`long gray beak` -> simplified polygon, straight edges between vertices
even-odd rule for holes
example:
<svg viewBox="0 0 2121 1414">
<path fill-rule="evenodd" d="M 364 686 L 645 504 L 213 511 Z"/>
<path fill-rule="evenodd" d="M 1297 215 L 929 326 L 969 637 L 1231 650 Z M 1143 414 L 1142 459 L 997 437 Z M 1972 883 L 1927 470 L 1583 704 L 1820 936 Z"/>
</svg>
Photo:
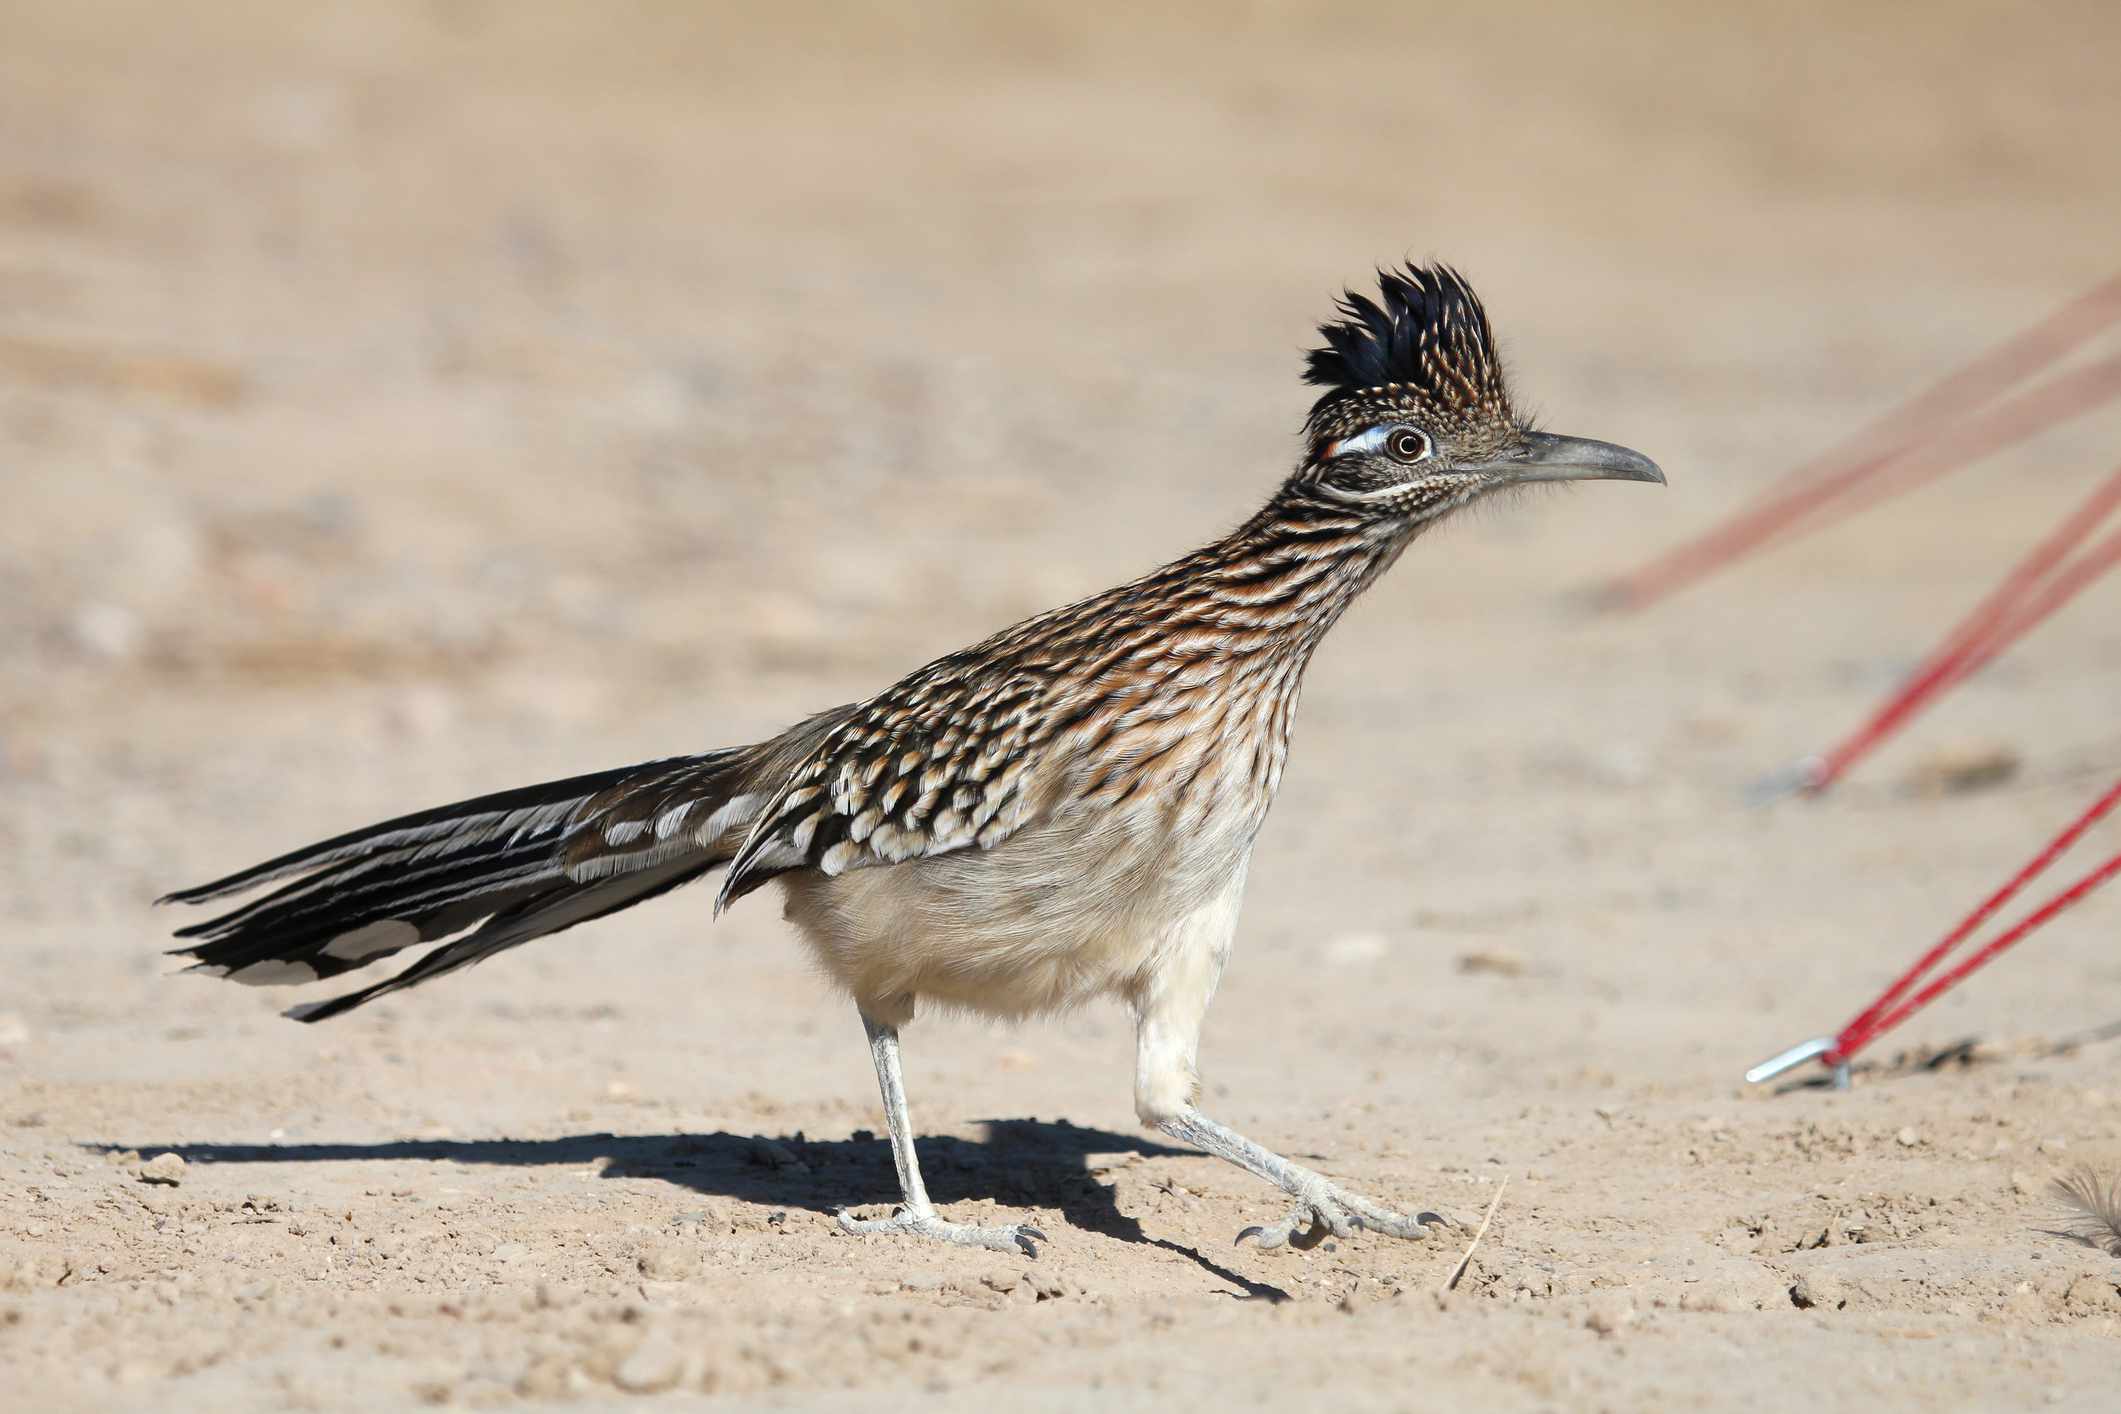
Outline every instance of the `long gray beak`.
<svg viewBox="0 0 2121 1414">
<path fill-rule="evenodd" d="M 1537 432 L 1528 433 L 1522 450 L 1473 468 L 1517 482 L 1569 481 L 1607 479 L 1665 484 L 1666 479 L 1658 466 L 1644 455 L 1625 447 L 1601 441 Z"/>
</svg>

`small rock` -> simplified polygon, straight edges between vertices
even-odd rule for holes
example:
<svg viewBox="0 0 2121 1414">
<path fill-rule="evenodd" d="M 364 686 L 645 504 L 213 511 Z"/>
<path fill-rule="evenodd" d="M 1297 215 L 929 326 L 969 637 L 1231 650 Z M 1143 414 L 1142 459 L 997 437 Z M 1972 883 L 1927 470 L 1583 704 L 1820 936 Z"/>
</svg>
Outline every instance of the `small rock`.
<svg viewBox="0 0 2121 1414">
<path fill-rule="evenodd" d="M 1484 974 L 1508 977 L 1521 977 L 1529 970 L 1525 960 L 1516 954 L 1502 950 L 1469 951 L 1459 955 L 1456 961 L 1457 970 L 1464 974 L 1473 975 Z"/>
<path fill-rule="evenodd" d="M 173 1152 L 165 1152 L 142 1164 L 138 1173 L 139 1180 L 145 1183 L 177 1186 L 183 1182 L 187 1167 L 185 1159 L 180 1155 Z"/>
<path fill-rule="evenodd" d="M 1802 1277 L 1790 1290 L 1790 1298 L 1793 1304 L 1801 1309 L 1839 1310 L 1847 1304 L 1847 1292 L 1839 1279 L 1825 1273 L 1815 1272 Z"/>
<path fill-rule="evenodd" d="M 747 1159 L 754 1165 L 775 1170 L 792 1170 L 798 1172 L 809 1172 L 809 1166 L 789 1147 L 777 1141 L 766 1139 L 755 1140 L 748 1150 Z"/>
<path fill-rule="evenodd" d="M 1028 1271 L 1020 1275 L 1015 1285 L 1014 1294 L 1017 1299 L 1038 1302 L 1061 1299 L 1067 1294 L 1065 1287 L 1050 1277 L 1035 1276 Z"/>
<path fill-rule="evenodd" d="M 526 1244 L 512 1241 L 499 1244 L 492 1253 L 495 1260 L 506 1263 L 520 1260 L 528 1255 L 529 1250 Z"/>
<path fill-rule="evenodd" d="M 1913 1148 L 1921 1144 L 1922 1140 L 1918 1131 L 1911 1126 L 1904 1126 L 1895 1135 L 1896 1142 L 1902 1147 Z"/>
<path fill-rule="evenodd" d="M 652 1331 L 619 1364 L 613 1374 L 613 1381 L 621 1389 L 635 1393 L 653 1393 L 673 1388 L 681 1381 L 684 1371 L 684 1354 L 675 1341 L 662 1331 Z"/>
<path fill-rule="evenodd" d="M 2064 1294 L 2065 1301 L 2070 1307 L 2106 1311 L 2121 1311 L 2121 1288 L 2112 1276 L 2084 1274 L 2074 1279 Z"/>
<path fill-rule="evenodd" d="M 2022 760 L 2013 749 L 2002 743 L 1977 743 L 1954 744 L 1930 753 L 1915 764 L 1905 778 L 1908 787 L 1922 794 L 1964 793 L 1984 789 L 2007 782 L 2018 772 Z"/>
</svg>

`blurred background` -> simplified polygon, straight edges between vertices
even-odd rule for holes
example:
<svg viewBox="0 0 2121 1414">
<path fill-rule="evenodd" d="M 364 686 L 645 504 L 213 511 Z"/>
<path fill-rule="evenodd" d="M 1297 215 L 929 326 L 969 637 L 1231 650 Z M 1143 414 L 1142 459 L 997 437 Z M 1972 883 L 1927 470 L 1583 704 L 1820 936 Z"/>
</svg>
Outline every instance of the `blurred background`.
<svg viewBox="0 0 2121 1414">
<path fill-rule="evenodd" d="M 684 704 L 673 749 L 766 731 L 796 710 L 851 696 L 1000 623 L 1143 569 L 1241 518 L 1293 457 L 1300 352 L 1337 289 L 1403 257 L 1452 260 L 1485 292 L 1527 400 L 1554 426 L 1646 447 L 1673 471 L 1671 495 L 1591 494 L 1493 519 L 1363 617 L 1369 648 L 1439 595 L 1562 592 L 1660 549 L 1884 406 L 2111 271 L 2120 201 L 2112 8 L 1788 4 L 1669 14 L 1657 7 L 804 7 L 438 3 L 323 6 L 16 4 L 0 62 L 0 346 L 5 760 L 33 779 L 75 744 L 149 751 L 200 713 L 267 752 L 284 728 L 315 750 L 371 751 L 345 704 L 368 699 L 381 721 L 455 736 L 595 730 L 593 740 L 533 751 L 556 766 L 601 762 L 637 720 Z M 1809 553 L 1813 571 L 1962 572 L 1975 581 L 2099 473 L 2111 427 L 1941 486 L 1919 514 L 1870 518 Z M 1833 622 L 1782 634 L 1824 663 L 1872 610 L 1854 578 L 1832 583 Z M 1698 602 L 1764 626 L 1756 579 Z"/>
<path fill-rule="evenodd" d="M 1338 291 L 1403 258 L 1449 260 L 1483 291 L 1525 403 L 1551 428 L 1638 446 L 1668 470 L 1670 489 L 1607 485 L 1519 501 L 1424 540 L 1338 631 L 1313 670 L 1288 783 L 1253 870 L 1245 941 L 1209 1033 L 1210 1067 L 1263 1137 L 1314 1114 L 1291 1057 L 1307 1055 L 1442 1144 L 1456 1105 L 1535 1092 L 1694 1093 L 1843 1014 L 2086 799 L 2120 756 L 2121 616 L 2098 590 L 1932 714 L 1826 805 L 1742 810 L 1744 783 L 1839 736 L 2121 453 L 2114 414 L 2070 425 L 1636 617 L 1589 615 L 1579 594 L 1709 524 L 1860 423 L 2115 271 L 2121 216 L 2121 8 L 2082 4 L 699 6 L 434 0 L 337 6 L 0 2 L 0 1058 L 49 1140 L 535 1131 L 559 1097 L 606 1129 L 621 1085 L 686 1129 L 873 1126 L 853 1020 L 815 984 L 768 906 L 707 929 L 705 894 L 685 894 L 351 1019 L 325 1041 L 272 1015 L 292 997 L 167 982 L 153 895 L 380 816 L 509 784 L 757 738 L 1025 615 L 1149 569 L 1241 520 L 1290 468 L 1305 407 L 1299 360 Z M 1128 1130 L 1124 1021 L 1089 1014 L 1017 1037 L 1001 1072 L 974 1027 L 910 1059 L 933 1119 L 1062 1112 Z M 1979 983 L 1982 1027 L 2007 1034 L 2111 1019 L 2111 909 Z M 1923 763 L 1958 742 L 2003 748 L 2021 764 L 2000 790 L 1939 799 Z M 524 1016 L 568 1018 L 525 1043 Z"/>
</svg>

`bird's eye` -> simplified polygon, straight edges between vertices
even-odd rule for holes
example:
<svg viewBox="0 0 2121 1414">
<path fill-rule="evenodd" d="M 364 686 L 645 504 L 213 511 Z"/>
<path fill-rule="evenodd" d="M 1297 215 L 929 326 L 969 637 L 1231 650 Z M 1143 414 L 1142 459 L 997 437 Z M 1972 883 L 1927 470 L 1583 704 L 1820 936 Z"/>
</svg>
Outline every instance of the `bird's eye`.
<svg viewBox="0 0 2121 1414">
<path fill-rule="evenodd" d="M 1391 430 L 1384 442 L 1384 449 L 1393 460 L 1409 464 L 1417 462 L 1430 455 L 1431 447 L 1429 440 L 1420 430 L 1409 427 L 1399 427 Z"/>
</svg>

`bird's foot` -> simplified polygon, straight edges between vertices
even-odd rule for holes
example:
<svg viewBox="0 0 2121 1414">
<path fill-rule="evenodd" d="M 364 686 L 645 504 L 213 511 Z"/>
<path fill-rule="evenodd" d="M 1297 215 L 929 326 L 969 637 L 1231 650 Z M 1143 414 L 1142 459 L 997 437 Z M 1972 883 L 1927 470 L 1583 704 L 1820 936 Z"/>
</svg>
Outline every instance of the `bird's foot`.
<svg viewBox="0 0 2121 1414">
<path fill-rule="evenodd" d="M 1401 1214 L 1329 1182 L 1320 1181 L 1298 1190 L 1295 1204 L 1283 1220 L 1270 1226 L 1247 1226 L 1235 1239 L 1240 1244 L 1250 1239 L 1265 1250 L 1288 1246 L 1302 1251 L 1313 1248 L 1330 1236 L 1347 1239 L 1358 1229 L 1411 1240 L 1422 1240 L 1430 1235 L 1430 1228 L 1453 1225 L 1450 1219 L 1428 1210 L 1409 1216 Z"/>
<path fill-rule="evenodd" d="M 1014 1224 L 992 1227 L 982 1227 L 953 1223 L 942 1219 L 932 1208 L 919 1210 L 902 1207 L 889 1217 L 877 1219 L 856 1219 L 843 1210 L 835 1216 L 841 1231 L 856 1235 L 880 1234 L 916 1236 L 959 1245 L 981 1247 L 1004 1252 L 1019 1252 L 1034 1259 L 1038 1254 L 1033 1241 L 1048 1241 L 1044 1233 L 1028 1225 Z"/>
</svg>

